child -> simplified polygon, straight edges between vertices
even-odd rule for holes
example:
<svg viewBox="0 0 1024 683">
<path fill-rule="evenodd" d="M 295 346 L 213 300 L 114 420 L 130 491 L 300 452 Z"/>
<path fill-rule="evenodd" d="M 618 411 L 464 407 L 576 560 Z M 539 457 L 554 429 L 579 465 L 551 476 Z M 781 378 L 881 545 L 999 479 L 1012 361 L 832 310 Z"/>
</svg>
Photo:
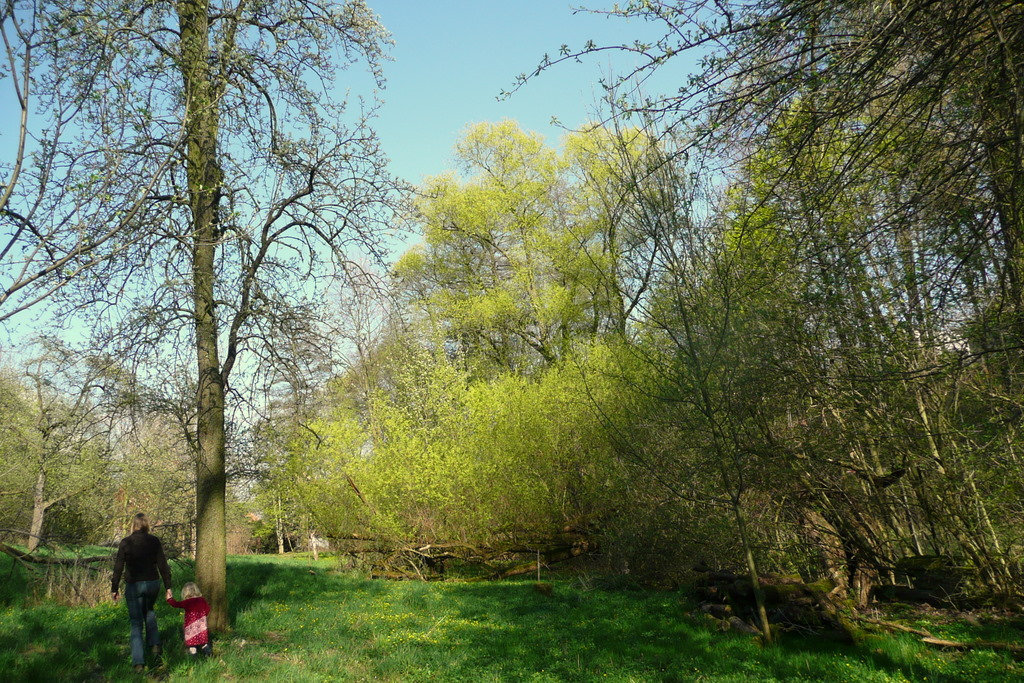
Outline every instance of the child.
<svg viewBox="0 0 1024 683">
<path fill-rule="evenodd" d="M 209 604 L 202 596 L 198 586 L 192 582 L 187 582 L 182 589 L 182 601 L 174 600 L 172 596 L 167 598 L 168 605 L 185 609 L 184 624 L 184 643 L 190 655 L 195 656 L 212 654 L 207 623 L 207 616 L 210 610 Z"/>
</svg>

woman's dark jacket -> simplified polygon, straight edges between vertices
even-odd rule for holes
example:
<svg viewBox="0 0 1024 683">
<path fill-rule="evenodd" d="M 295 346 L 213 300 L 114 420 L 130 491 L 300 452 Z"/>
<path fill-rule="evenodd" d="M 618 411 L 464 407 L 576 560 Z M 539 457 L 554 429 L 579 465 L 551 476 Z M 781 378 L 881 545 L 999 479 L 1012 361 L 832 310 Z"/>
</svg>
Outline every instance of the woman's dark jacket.
<svg viewBox="0 0 1024 683">
<path fill-rule="evenodd" d="M 122 571 L 126 569 L 125 576 L 126 583 L 153 580 L 162 577 L 166 589 L 171 589 L 171 576 L 169 567 L 159 538 L 145 531 L 139 530 L 126 537 L 120 542 L 114 565 L 111 593 L 118 592 Z"/>
</svg>

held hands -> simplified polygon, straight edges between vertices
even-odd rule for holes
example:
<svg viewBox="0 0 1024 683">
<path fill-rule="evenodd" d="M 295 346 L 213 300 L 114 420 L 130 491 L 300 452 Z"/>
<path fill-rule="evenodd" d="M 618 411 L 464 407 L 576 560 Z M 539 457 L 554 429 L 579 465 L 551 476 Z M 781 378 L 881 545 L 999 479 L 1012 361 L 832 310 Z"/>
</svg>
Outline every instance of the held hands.
<svg viewBox="0 0 1024 683">
<path fill-rule="evenodd" d="M 114 603 L 117 603 L 119 599 L 119 592 L 112 592 L 111 595 Z M 173 593 L 171 589 L 166 589 L 166 599 L 169 600 L 173 598 Z"/>
</svg>

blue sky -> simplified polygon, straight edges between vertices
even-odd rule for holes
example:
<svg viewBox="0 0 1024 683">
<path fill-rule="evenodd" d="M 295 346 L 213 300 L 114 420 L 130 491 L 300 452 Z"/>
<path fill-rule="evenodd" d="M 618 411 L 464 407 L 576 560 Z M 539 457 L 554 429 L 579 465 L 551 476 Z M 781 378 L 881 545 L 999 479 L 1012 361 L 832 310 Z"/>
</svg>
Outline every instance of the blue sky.
<svg viewBox="0 0 1024 683">
<path fill-rule="evenodd" d="M 564 131 L 550 124 L 553 115 L 567 127 L 577 127 L 593 118 L 596 104 L 602 95 L 598 82 L 602 75 L 625 73 L 637 64 L 633 55 L 622 52 L 603 52 L 580 63 L 564 63 L 549 69 L 504 101 L 495 99 L 503 90 L 510 89 L 519 73 L 533 71 L 545 53 L 556 55 L 562 43 L 577 48 L 592 38 L 597 44 L 627 43 L 654 34 L 654 26 L 587 12 L 572 13 L 574 4 L 563 0 L 522 0 L 511 2 L 488 0 L 367 0 L 396 42 L 385 71 L 388 81 L 376 127 L 396 174 L 415 184 L 450 167 L 450 150 L 468 123 L 515 118 L 523 128 L 543 134 L 555 145 Z M 682 60 L 660 71 L 650 89 L 674 89 L 683 82 Z M 596 0 L 588 5 L 597 9 L 612 5 Z M 341 80 L 354 74 L 342 72 Z"/>
</svg>

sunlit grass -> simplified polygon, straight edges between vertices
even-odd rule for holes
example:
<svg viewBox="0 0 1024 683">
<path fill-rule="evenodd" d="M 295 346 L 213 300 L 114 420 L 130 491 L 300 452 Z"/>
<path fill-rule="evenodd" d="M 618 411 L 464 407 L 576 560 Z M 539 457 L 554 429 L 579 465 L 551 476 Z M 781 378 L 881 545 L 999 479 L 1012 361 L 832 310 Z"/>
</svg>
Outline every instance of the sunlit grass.
<svg viewBox="0 0 1024 683">
<path fill-rule="evenodd" d="M 680 593 L 586 590 L 571 581 L 556 582 L 552 597 L 536 592 L 531 582 L 443 583 L 382 582 L 336 572 L 331 559 L 240 557 L 229 562 L 233 632 L 215 642 L 215 658 L 191 662 L 181 650 L 181 612 L 161 605 L 158 612 L 165 643 L 165 663 L 149 673 L 171 680 L 257 679 L 275 681 L 359 680 L 532 681 L 591 680 L 628 681 L 695 680 L 736 681 L 764 680 L 933 681 L 1011 680 L 1024 678 L 1024 667 L 1003 655 L 990 652 L 944 653 L 928 649 L 911 637 L 875 637 L 856 647 L 810 638 L 790 638 L 775 648 L 761 648 L 747 636 L 723 634 L 687 614 L 691 608 Z M 67 680 L 131 678 L 127 649 L 127 616 L 122 604 L 73 609 L 43 604 L 4 607 L 0 614 L 0 680 Z M 190 578 L 178 570 L 176 586 Z"/>
</svg>

